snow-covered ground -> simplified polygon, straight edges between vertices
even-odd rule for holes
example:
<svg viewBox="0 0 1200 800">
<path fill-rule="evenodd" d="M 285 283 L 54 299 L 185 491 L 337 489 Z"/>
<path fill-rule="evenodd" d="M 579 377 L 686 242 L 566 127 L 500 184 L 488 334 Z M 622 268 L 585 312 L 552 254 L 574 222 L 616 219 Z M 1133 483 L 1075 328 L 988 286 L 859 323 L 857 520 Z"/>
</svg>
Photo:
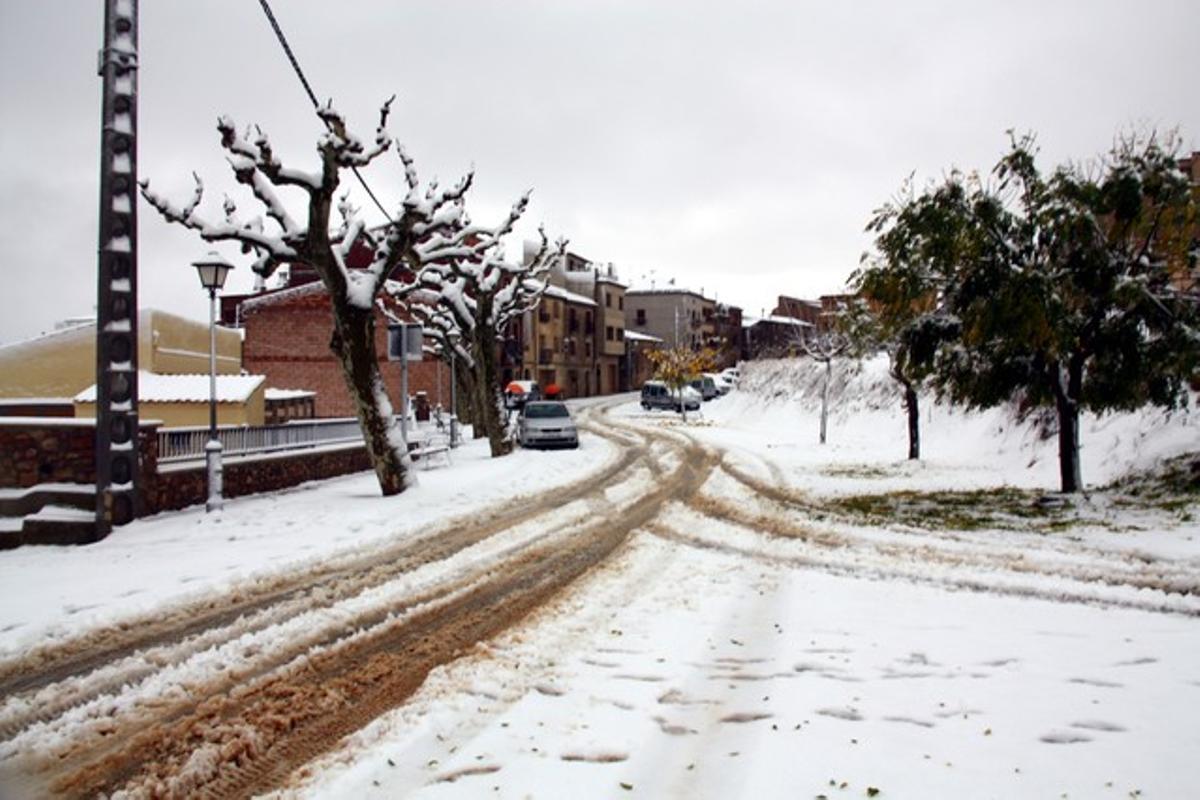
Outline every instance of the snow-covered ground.
<svg viewBox="0 0 1200 800">
<path fill-rule="evenodd" d="M 1098 494 L 1075 504 L 1083 521 L 1061 532 L 982 527 L 962 532 L 844 518 L 819 519 L 754 491 L 755 481 L 797 498 L 1010 486 L 1052 491 L 1057 483 L 1056 445 L 998 411 L 969 415 L 925 400 L 923 461 L 907 463 L 903 410 L 878 361 L 839 375 L 827 445 L 817 445 L 818 373 L 790 362 L 750 364 L 739 391 L 708 404 L 689 425 L 629 403 L 610 412 L 619 425 L 696 440 L 722 451 L 723 459 L 693 503 L 672 503 L 598 568 L 506 633 L 431 673 L 417 694 L 296 774 L 283 796 L 317 797 L 1048 797 L 1188 797 L 1200 780 L 1200 526 L 1189 509 L 1127 509 Z M 581 449 L 489 460 L 480 442 L 456 452 L 452 467 L 419 472 L 420 486 L 396 498 L 381 499 L 369 474 L 231 502 L 220 516 L 195 510 L 139 521 L 91 548 L 28 548 L 0 554 L 0 656 L 239 584 L 362 553 L 422 534 L 448 517 L 477 515 L 499 502 L 584 478 L 617 459 L 617 446 L 585 433 Z M 1176 454 L 1200 451 L 1200 435 L 1191 412 L 1147 412 L 1084 422 L 1083 480 L 1093 487 Z M 617 507 L 635 495 L 651 475 L 641 466 L 607 496 Z"/>
<path fill-rule="evenodd" d="M 308 795 L 318 797 L 618 797 L 864 797 L 877 788 L 882 798 L 1105 797 L 1187 797 L 1200 776 L 1194 753 L 1200 752 L 1200 657 L 1196 619 L 945 591 L 894 581 L 872 581 L 830 576 L 679 546 L 649 536 L 640 538 L 569 597 L 474 655 L 435 672 L 413 701 L 359 734 L 344 750 L 320 763 Z"/>
<path fill-rule="evenodd" d="M 803 544 L 770 540 L 677 507 L 663 522 L 668 530 L 642 532 L 613 560 L 548 609 L 471 656 L 435 671 L 417 696 L 305 771 L 300 787 L 282 794 L 316 797 L 871 797 L 1190 797 L 1200 776 L 1200 624 L 1194 594 L 1176 615 L 1058 600 L 1075 592 L 1070 566 L 1008 584 L 988 560 L 997 550 L 1017 556 L 1030 544 L 1021 532 L 980 531 L 955 543 L 966 555 L 959 577 L 983 591 L 952 591 L 905 578 L 894 559 L 889 572 L 851 561 L 842 574 L 829 574 L 830 557 L 806 569 Z M 903 412 L 878 362 L 843 377 L 826 447 L 817 445 L 817 376 L 785 363 L 751 365 L 739 391 L 710 404 L 688 425 L 630 404 L 615 413 L 629 423 L 679 431 L 725 448 L 727 461 L 772 482 L 819 494 L 1016 486 L 1054 490 L 1057 478 L 1056 443 L 1014 423 L 1005 410 L 969 415 L 926 401 L 924 462 L 908 465 Z M 1084 475 L 1093 485 L 1168 456 L 1200 449 L 1200 439 L 1190 413 L 1149 413 L 1085 421 Z M 1080 550 L 1043 555 L 1055 542 L 1037 541 L 1032 558 L 1106 558 L 1119 571 L 1129 549 L 1139 558 L 1171 557 L 1193 587 L 1200 578 L 1200 525 L 1173 517 L 1165 530 L 1107 509 L 1110 526 L 1075 529 L 1068 537 Z M 1115 604 L 1157 593 L 1117 584 L 1082 599 Z M 869 541 L 889 531 L 828 526 L 833 534 Z M 926 578 L 938 567 L 911 556 L 899 564 Z M 718 497 L 735 495 L 715 477 L 704 490 Z"/>
<path fill-rule="evenodd" d="M 549 452 L 519 450 L 506 459 L 490 459 L 485 439 L 470 441 L 453 452 L 451 466 L 416 470 L 418 485 L 396 497 L 382 498 L 373 472 L 304 485 L 277 493 L 226 500 L 224 512 L 206 515 L 203 506 L 135 521 L 99 543 L 85 547 L 27 547 L 0 553 L 0 658 L 124 617 L 147 613 L 166 603 L 180 603 L 235 586 L 261 582 L 299 568 L 344 557 L 356 557 L 400 540 L 420 536 L 434 525 L 458 517 L 478 516 L 494 505 L 575 481 L 611 462 L 618 454 L 614 446 L 600 438 L 584 433 L 579 450 Z"/>
</svg>

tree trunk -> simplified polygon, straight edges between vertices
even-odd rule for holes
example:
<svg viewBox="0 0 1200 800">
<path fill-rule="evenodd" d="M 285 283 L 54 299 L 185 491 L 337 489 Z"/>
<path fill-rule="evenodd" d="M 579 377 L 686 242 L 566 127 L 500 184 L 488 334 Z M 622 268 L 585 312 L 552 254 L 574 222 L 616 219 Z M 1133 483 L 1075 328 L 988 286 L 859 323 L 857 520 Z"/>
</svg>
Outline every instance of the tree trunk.
<svg viewBox="0 0 1200 800">
<path fill-rule="evenodd" d="M 1082 486 L 1079 452 L 1079 405 L 1078 400 L 1082 379 L 1082 360 L 1073 357 L 1067 368 L 1065 386 L 1061 367 L 1056 367 L 1054 386 L 1057 414 L 1061 492 L 1066 493 L 1080 492 Z"/>
<path fill-rule="evenodd" d="M 820 444 L 826 444 L 827 416 L 829 389 L 831 380 L 832 360 L 825 360 L 826 372 L 822 390 L 822 394 L 820 420 Z"/>
<path fill-rule="evenodd" d="M 496 356 L 497 351 L 495 335 L 489 326 L 481 326 L 474 331 L 473 355 L 476 360 L 476 381 L 475 389 L 477 424 L 488 438 L 491 456 L 497 457 L 509 454 L 512 450 L 512 443 L 507 436 L 506 415 L 501 412 L 500 388 L 497 381 Z"/>
<path fill-rule="evenodd" d="M 384 496 L 394 495 L 403 491 L 409 483 L 408 460 L 399 428 L 394 418 L 378 363 L 375 343 L 373 310 L 359 310 L 331 294 L 334 328 L 330 348 L 341 364 L 346 385 L 355 405 L 356 413 L 363 432 L 368 454 Z"/>
<path fill-rule="evenodd" d="M 907 457 L 911 460 L 918 460 L 920 455 L 919 413 L 918 396 L 911 383 L 903 381 L 905 396 L 905 404 L 907 412 L 909 449 Z"/>
</svg>

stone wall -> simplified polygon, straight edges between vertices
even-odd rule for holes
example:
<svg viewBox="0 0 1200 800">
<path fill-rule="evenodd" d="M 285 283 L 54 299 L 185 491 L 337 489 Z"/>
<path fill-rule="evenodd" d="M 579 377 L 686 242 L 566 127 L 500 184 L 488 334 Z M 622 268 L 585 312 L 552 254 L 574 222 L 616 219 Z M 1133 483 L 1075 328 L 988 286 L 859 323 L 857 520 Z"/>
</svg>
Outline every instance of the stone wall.
<svg viewBox="0 0 1200 800">
<path fill-rule="evenodd" d="M 95 482 L 95 420 L 50 419 L 10 417 L 0 419 L 0 488 L 26 488 L 41 483 L 57 482 L 90 484 Z"/>
<path fill-rule="evenodd" d="M 345 445 L 297 452 L 251 456 L 238 456 L 225 459 L 223 466 L 224 497 L 229 498 L 282 489 L 309 481 L 339 476 L 372 469 L 364 445 Z M 147 475 L 143 495 L 143 514 L 180 509 L 205 502 L 207 495 L 207 476 L 204 464 L 164 466 Z"/>
<path fill-rule="evenodd" d="M 30 418 L 0 418 L 0 488 L 26 488 L 42 483 L 66 483 L 95 484 L 95 420 L 54 420 Z M 286 488 L 311 480 L 318 480 L 372 469 L 365 448 L 359 443 L 290 452 L 226 458 L 224 465 L 224 497 L 236 497 Z M 207 477 L 203 463 L 158 466 L 157 424 L 143 422 L 139 439 L 139 450 L 142 492 L 140 514 L 147 515 L 203 503 L 207 495 Z"/>
</svg>

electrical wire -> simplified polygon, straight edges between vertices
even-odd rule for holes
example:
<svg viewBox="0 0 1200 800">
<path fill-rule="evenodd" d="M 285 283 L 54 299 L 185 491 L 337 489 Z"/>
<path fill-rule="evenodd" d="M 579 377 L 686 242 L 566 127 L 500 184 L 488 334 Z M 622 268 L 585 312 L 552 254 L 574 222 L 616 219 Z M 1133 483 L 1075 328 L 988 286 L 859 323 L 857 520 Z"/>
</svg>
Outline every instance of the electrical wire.
<svg viewBox="0 0 1200 800">
<path fill-rule="evenodd" d="M 306 77 L 277 20 L 266 0 L 258 0 L 274 32 L 292 67 L 309 98 L 315 110 L 319 110 L 320 105 L 316 95 Z M 395 222 L 371 189 L 357 167 L 351 167 L 354 174 L 370 198 L 389 223 Z"/>
</svg>

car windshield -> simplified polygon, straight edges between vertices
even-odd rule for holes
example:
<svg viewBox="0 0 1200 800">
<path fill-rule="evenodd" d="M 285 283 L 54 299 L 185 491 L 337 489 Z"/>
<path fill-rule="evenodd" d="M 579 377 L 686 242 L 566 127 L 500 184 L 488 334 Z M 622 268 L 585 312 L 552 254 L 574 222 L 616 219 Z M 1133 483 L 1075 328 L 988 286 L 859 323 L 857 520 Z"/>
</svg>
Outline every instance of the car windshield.
<svg viewBox="0 0 1200 800">
<path fill-rule="evenodd" d="M 524 413 L 527 418 L 550 418 L 569 417 L 569 412 L 566 406 L 560 403 L 531 403 L 526 405 Z"/>
</svg>

